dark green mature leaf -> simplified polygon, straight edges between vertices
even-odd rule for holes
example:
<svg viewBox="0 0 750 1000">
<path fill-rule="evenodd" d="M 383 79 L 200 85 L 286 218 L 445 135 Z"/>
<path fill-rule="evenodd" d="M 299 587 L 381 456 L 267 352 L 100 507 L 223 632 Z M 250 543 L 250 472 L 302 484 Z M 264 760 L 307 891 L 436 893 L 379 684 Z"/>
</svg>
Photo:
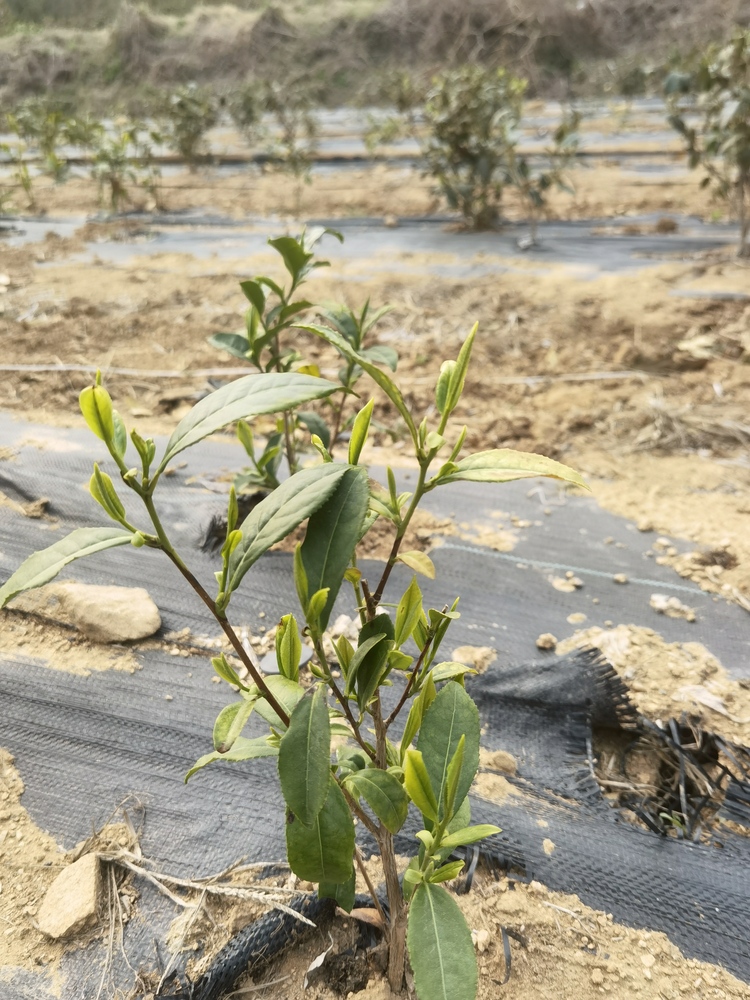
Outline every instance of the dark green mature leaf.
<svg viewBox="0 0 750 1000">
<path fill-rule="evenodd" d="M 354 772 L 346 779 L 347 790 L 357 798 L 363 796 L 377 817 L 391 833 L 398 833 L 407 817 L 409 800 L 403 787 L 395 776 L 387 771 L 372 767 Z"/>
<path fill-rule="evenodd" d="M 458 683 L 451 681 L 441 690 L 424 715 L 416 747 L 423 753 L 424 762 L 438 801 L 442 807 L 449 765 L 455 753 L 462 735 L 465 737 L 463 760 L 456 786 L 455 801 L 461 803 L 467 795 L 479 765 L 480 724 L 478 710 L 472 699 Z"/>
<path fill-rule="evenodd" d="M 226 385 L 200 400 L 180 422 L 170 438 L 158 470 L 160 473 L 176 455 L 209 435 L 238 420 L 265 414 L 293 409 L 304 403 L 328 396 L 339 388 L 331 382 L 311 376 L 291 373 L 270 373 L 246 376 Z"/>
<path fill-rule="evenodd" d="M 475 1000 L 477 988 L 477 965 L 470 931 L 458 905 L 444 887 L 424 882 L 415 889 L 409 909 L 407 942 L 417 995 L 425 1000 Z"/>
<path fill-rule="evenodd" d="M 247 353 L 250 349 L 250 345 L 247 338 L 239 334 L 233 333 L 217 333 L 208 338 L 209 344 L 227 352 L 233 356 L 246 361 L 248 360 Z"/>
<path fill-rule="evenodd" d="M 76 529 L 64 538 L 45 549 L 33 554 L 25 560 L 0 589 L 0 608 L 4 607 L 13 597 L 22 592 L 39 587 L 49 582 L 67 565 L 75 560 L 109 548 L 130 543 L 133 534 L 120 528 L 104 527 Z"/>
<path fill-rule="evenodd" d="M 387 395 L 395 405 L 405 422 L 408 428 L 413 441 L 418 447 L 418 440 L 416 428 L 409 409 L 400 391 L 393 381 L 374 364 L 357 352 L 341 334 L 331 329 L 316 325 L 300 324 L 300 328 L 321 337 L 337 349 L 346 359 L 359 365 Z"/>
<path fill-rule="evenodd" d="M 442 477 L 440 481 L 444 483 L 462 481 L 469 481 L 493 483 L 502 483 L 525 478 L 546 477 L 562 480 L 589 490 L 588 486 L 579 473 L 563 464 L 543 456 L 509 449 L 495 449 L 470 455 L 456 463 L 457 469 Z"/>
<path fill-rule="evenodd" d="M 291 715 L 289 726 L 281 741 L 278 761 L 280 781 L 283 795 L 288 808 L 307 826 L 311 825 L 323 806 L 327 795 L 330 776 L 330 745 L 331 737 L 329 716 L 325 698 L 325 688 L 319 684 L 313 693 L 305 696 L 298 702 Z"/>
<path fill-rule="evenodd" d="M 232 749 L 225 753 L 215 751 L 200 757 L 186 775 L 184 779 L 186 783 L 193 774 L 210 764 L 217 761 L 227 761 L 234 762 L 252 759 L 277 756 L 279 751 L 268 743 L 268 737 L 264 736 L 253 739 L 248 739 L 241 737 L 236 740 Z"/>
<path fill-rule="evenodd" d="M 395 631 L 393 623 L 388 613 L 381 613 L 362 627 L 358 639 L 358 647 L 350 664 L 347 679 L 347 692 L 356 688 L 358 703 L 362 710 L 372 697 L 387 667 L 388 656 L 392 648 Z M 385 641 L 377 638 L 384 637 Z"/>
<path fill-rule="evenodd" d="M 302 879 L 320 883 L 344 883 L 350 879 L 355 838 L 353 821 L 343 793 L 336 782 L 330 777 L 327 797 L 321 810 L 310 827 L 306 826 L 292 813 L 287 814 L 286 835 L 288 859 L 293 872 Z"/>
<path fill-rule="evenodd" d="M 381 364 L 385 365 L 395 372 L 398 364 L 398 354 L 394 349 L 384 345 L 376 345 L 361 350 L 361 356 L 376 364 Z"/>
<path fill-rule="evenodd" d="M 369 485 L 365 470 L 359 467 L 345 467 L 344 473 L 330 498 L 311 515 L 301 551 L 301 556 L 308 580 L 309 594 L 328 587 L 328 595 L 325 606 L 319 617 L 320 629 L 325 629 L 353 552 L 359 540 L 369 504 Z"/>
<path fill-rule="evenodd" d="M 231 554 L 227 582 L 227 592 L 231 593 L 236 590 L 245 574 L 257 560 L 272 546 L 292 532 L 295 528 L 322 506 L 334 492 L 347 470 L 347 466 L 327 464 L 302 470 L 286 480 L 255 507 L 241 525 L 242 539 Z M 317 588 L 310 587 L 312 593 Z"/>
<path fill-rule="evenodd" d="M 355 871 L 352 864 L 351 875 L 347 881 L 342 883 L 330 883 L 324 882 L 319 885 L 318 892 L 319 898 L 332 898 L 345 912 L 350 913 L 354 906 L 355 901 L 356 881 Z"/>
<path fill-rule="evenodd" d="M 296 279 L 314 255 L 305 251 L 299 240 L 289 236 L 285 236 L 268 240 L 269 245 L 275 248 L 281 255 L 287 270 L 292 278 Z"/>
</svg>

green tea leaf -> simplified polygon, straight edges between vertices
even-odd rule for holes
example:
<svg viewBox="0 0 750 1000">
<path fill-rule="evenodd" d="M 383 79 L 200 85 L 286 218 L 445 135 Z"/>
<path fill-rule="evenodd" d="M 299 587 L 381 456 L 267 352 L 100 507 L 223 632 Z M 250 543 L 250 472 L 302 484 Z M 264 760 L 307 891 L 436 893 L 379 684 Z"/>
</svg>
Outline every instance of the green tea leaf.
<svg viewBox="0 0 750 1000">
<path fill-rule="evenodd" d="M 302 686 L 280 675 L 265 676 L 265 683 L 277 701 L 290 717 L 299 700 L 304 696 L 305 690 Z M 255 704 L 255 712 L 276 729 L 286 728 L 280 718 L 265 698 L 261 697 Z"/>
<path fill-rule="evenodd" d="M 468 674 L 473 674 L 477 673 L 476 669 L 470 667 L 455 661 L 447 661 L 437 664 L 430 672 L 431 676 L 435 684 L 443 681 L 459 679 Z"/>
<path fill-rule="evenodd" d="M 520 479 L 541 476 L 553 478 L 571 483 L 585 489 L 590 489 L 578 472 L 568 467 L 544 456 L 507 449 L 495 449 L 470 455 L 456 463 L 457 470 L 441 477 L 440 483 L 463 481 L 502 483 Z"/>
<path fill-rule="evenodd" d="M 330 774 L 330 722 L 325 697 L 325 688 L 319 684 L 312 695 L 307 695 L 298 702 L 291 715 L 289 726 L 281 741 L 278 761 L 280 782 L 286 805 L 305 826 L 311 826 L 326 799 Z"/>
<path fill-rule="evenodd" d="M 107 444 L 113 444 L 114 438 L 114 423 L 112 403 L 108 392 L 100 385 L 85 387 L 79 395 L 79 403 L 82 414 L 88 426 L 93 433 Z"/>
<path fill-rule="evenodd" d="M 345 912 L 350 913 L 354 906 L 355 901 L 356 881 L 354 866 L 352 865 L 351 875 L 347 881 L 342 883 L 332 883 L 324 882 L 319 884 L 318 891 L 318 897 L 322 899 L 327 898 L 333 899 Z"/>
<path fill-rule="evenodd" d="M 410 411 L 400 391 L 396 385 L 385 373 L 355 350 L 347 340 L 339 333 L 331 329 L 315 325 L 300 324 L 300 328 L 321 337 L 337 349 L 346 359 L 359 365 L 387 395 L 394 404 L 404 420 L 408 428 L 413 441 L 417 446 L 418 442 L 416 427 Z"/>
<path fill-rule="evenodd" d="M 462 802 L 468 792 L 479 766 L 480 727 L 478 710 L 472 699 L 458 683 L 451 681 L 444 686 L 424 715 L 417 744 L 424 757 L 424 763 L 439 802 L 443 804 L 449 766 L 463 735 L 465 739 L 464 754 L 459 776 L 456 782 L 455 801 Z"/>
<path fill-rule="evenodd" d="M 365 470 L 359 467 L 344 467 L 343 474 L 330 498 L 311 515 L 301 550 L 301 557 L 308 579 L 309 591 L 314 592 L 325 588 L 329 590 L 325 607 L 319 618 L 321 631 L 326 628 L 333 606 L 360 535 L 369 504 L 369 485 Z M 338 468 L 327 464 L 324 468 Z"/>
<path fill-rule="evenodd" d="M 487 824 L 470 827 L 466 827 L 457 831 L 442 839 L 440 846 L 441 851 L 445 849 L 453 850 L 458 847 L 468 845 L 501 832 L 500 828 Z"/>
<path fill-rule="evenodd" d="M 378 818 L 391 833 L 398 833 L 407 818 L 409 800 L 405 791 L 398 779 L 387 771 L 372 767 L 352 773 L 345 781 L 347 789 L 356 798 L 363 797 Z"/>
<path fill-rule="evenodd" d="M 422 607 L 422 594 L 415 576 L 404 593 L 398 606 L 396 614 L 394 639 L 397 647 L 402 646 L 410 637 L 419 619 Z"/>
<path fill-rule="evenodd" d="M 231 750 L 225 753 L 215 751 L 200 757 L 186 775 L 184 779 L 186 783 L 192 775 L 213 762 L 220 761 L 236 762 L 246 760 L 277 756 L 279 752 L 277 748 L 268 744 L 268 737 L 264 736 L 252 739 L 238 738 Z"/>
<path fill-rule="evenodd" d="M 305 251 L 299 240 L 289 236 L 285 236 L 268 240 L 269 245 L 275 248 L 281 255 L 287 270 L 292 278 L 296 280 L 307 264 L 311 260 L 313 255 Z"/>
<path fill-rule="evenodd" d="M 132 536 L 130 532 L 114 527 L 76 529 L 64 538 L 45 549 L 33 554 L 25 560 L 0 589 L 0 608 L 4 607 L 13 597 L 22 592 L 39 587 L 49 582 L 67 565 L 75 560 L 115 546 L 129 544 Z"/>
<path fill-rule="evenodd" d="M 443 887 L 424 881 L 415 889 L 409 909 L 407 939 L 408 950 L 418 996 L 427 1000 L 475 1000 L 477 989 L 477 965 L 470 931 L 456 902 Z"/>
<path fill-rule="evenodd" d="M 375 345 L 371 347 L 360 350 L 361 356 L 374 363 L 385 365 L 395 372 L 398 364 L 398 354 L 394 349 L 384 345 Z"/>
<path fill-rule="evenodd" d="M 250 345 L 248 339 L 240 334 L 230 333 L 217 333 L 208 338 L 208 343 L 213 346 L 228 353 L 233 356 L 245 361 L 248 361 L 248 353 L 250 349 Z"/>
<path fill-rule="evenodd" d="M 293 615 L 289 614 L 282 617 L 276 631 L 275 646 L 277 661 L 280 673 L 294 682 L 298 681 L 302 645 L 297 622 Z"/>
<path fill-rule="evenodd" d="M 252 304 L 261 316 L 265 308 L 265 294 L 261 284 L 253 280 L 246 280 L 239 283 L 242 291 L 248 301 Z"/>
<path fill-rule="evenodd" d="M 259 415 L 293 409 L 302 404 L 328 396 L 338 389 L 336 385 L 325 380 L 292 373 L 271 373 L 246 376 L 224 386 L 199 401 L 180 422 L 170 438 L 164 455 L 158 469 L 160 473 L 177 454 L 213 433 L 240 419 L 248 419 Z"/>
<path fill-rule="evenodd" d="M 333 493 L 347 470 L 346 466 L 328 464 L 302 470 L 283 482 L 271 493 L 256 505 L 239 527 L 243 538 L 231 554 L 227 582 L 227 592 L 234 592 L 249 569 L 270 547 L 284 538 L 322 506 Z"/>
<path fill-rule="evenodd" d="M 462 734 L 460 738 L 455 752 L 448 766 L 444 788 L 444 798 L 443 802 L 445 815 L 452 818 L 456 799 L 456 794 L 462 766 L 463 762 L 465 745 L 465 735 Z"/>
<path fill-rule="evenodd" d="M 430 579 L 435 579 L 436 572 L 435 567 L 431 559 L 423 552 L 416 550 L 398 553 L 398 561 L 403 563 L 411 569 L 422 574 Z"/>
<path fill-rule="evenodd" d="M 217 675 L 231 685 L 238 687 L 239 689 L 247 691 L 249 689 L 240 679 L 227 660 L 225 654 L 221 653 L 219 657 L 212 658 L 211 663 Z"/>
<path fill-rule="evenodd" d="M 125 519 L 126 515 L 125 509 L 117 494 L 113 483 L 110 477 L 99 469 L 98 463 L 94 463 L 94 470 L 89 485 L 89 491 L 94 498 L 113 520 L 121 522 Z"/>
<path fill-rule="evenodd" d="M 410 798 L 426 818 L 434 822 L 438 820 L 438 803 L 421 752 L 417 750 L 407 749 L 405 754 L 404 763 L 405 788 Z"/>
<path fill-rule="evenodd" d="M 353 821 L 343 793 L 336 782 L 330 777 L 327 796 L 323 806 L 310 827 L 306 826 L 292 813 L 287 814 L 286 835 L 288 861 L 293 872 L 302 879 L 320 883 L 345 883 L 351 878 L 352 859 L 354 851 L 355 835 Z"/>
<path fill-rule="evenodd" d="M 215 722 L 213 732 L 213 741 L 215 749 L 223 755 L 230 750 L 240 735 L 252 712 L 257 697 L 250 697 L 226 706 L 219 714 Z"/>
<path fill-rule="evenodd" d="M 321 440 L 325 448 L 328 449 L 330 445 L 330 431 L 324 419 L 318 414 L 313 411 L 298 411 L 296 415 L 299 422 L 303 424 L 311 434 L 317 435 Z"/>
<path fill-rule="evenodd" d="M 357 465 L 363 448 L 368 436 L 371 419 L 374 405 L 374 399 L 371 399 L 358 413 L 353 423 L 351 433 L 349 444 L 348 460 L 350 465 Z"/>
<path fill-rule="evenodd" d="M 465 861 L 459 860 L 444 865 L 435 870 L 429 877 L 428 881 L 433 884 L 451 880 L 459 876 L 465 865 Z"/>
</svg>

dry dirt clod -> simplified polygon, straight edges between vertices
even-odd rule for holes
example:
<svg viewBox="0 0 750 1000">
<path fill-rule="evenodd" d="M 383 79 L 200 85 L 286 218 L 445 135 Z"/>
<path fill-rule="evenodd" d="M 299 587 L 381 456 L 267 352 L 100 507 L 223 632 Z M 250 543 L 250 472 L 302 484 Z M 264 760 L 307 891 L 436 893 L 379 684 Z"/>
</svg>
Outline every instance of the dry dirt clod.
<svg viewBox="0 0 750 1000">
<path fill-rule="evenodd" d="M 618 573 L 613 576 L 613 581 L 618 584 L 626 584 L 630 581 L 627 575 L 623 573 Z"/>
<path fill-rule="evenodd" d="M 536 639 L 536 646 L 541 650 L 552 650 L 556 647 L 558 640 L 552 633 L 543 633 Z"/>
<path fill-rule="evenodd" d="M 47 891 L 39 911 L 38 922 L 40 930 L 49 937 L 57 939 L 73 935 L 96 920 L 101 891 L 101 865 L 97 855 L 92 853 L 84 856 L 64 869 L 58 876 Z"/>
<path fill-rule="evenodd" d="M 682 603 L 679 599 L 673 596 L 671 598 L 661 594 L 652 594 L 650 600 L 650 607 L 659 613 L 669 617 L 683 619 L 689 622 L 696 622 L 696 613 L 694 609 Z"/>
<path fill-rule="evenodd" d="M 453 660 L 457 662 L 473 668 L 481 674 L 493 663 L 496 658 L 496 650 L 490 647 L 460 646 L 453 651 Z"/>
<path fill-rule="evenodd" d="M 502 750 L 498 750 L 493 752 L 487 752 L 483 759 L 483 764 L 488 767 L 507 774 L 514 775 L 517 773 L 517 760 L 509 753 Z"/>
<path fill-rule="evenodd" d="M 159 610 L 145 589 L 81 584 L 73 580 L 53 583 L 18 596 L 10 605 L 15 609 L 33 613 L 73 626 L 90 640 L 103 643 L 115 643 L 139 640 L 153 635 L 162 626 Z"/>
<path fill-rule="evenodd" d="M 604 975 L 601 969 L 596 969 L 592 970 L 591 977 L 591 982 L 595 985 L 602 985 L 604 982 Z"/>
</svg>

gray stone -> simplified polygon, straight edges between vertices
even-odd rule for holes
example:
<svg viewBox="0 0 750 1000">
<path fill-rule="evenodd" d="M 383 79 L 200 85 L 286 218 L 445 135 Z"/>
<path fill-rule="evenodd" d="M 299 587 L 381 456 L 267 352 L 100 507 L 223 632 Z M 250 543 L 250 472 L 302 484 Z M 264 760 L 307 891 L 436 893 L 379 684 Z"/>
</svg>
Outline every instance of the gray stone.
<svg viewBox="0 0 750 1000">
<path fill-rule="evenodd" d="M 100 643 L 115 643 L 142 639 L 152 635 L 162 626 L 159 610 L 145 589 L 113 586 L 94 586 L 71 581 L 53 583 L 20 595 L 11 602 L 10 607 L 40 615 L 55 621 L 74 626 L 87 638 Z"/>
</svg>

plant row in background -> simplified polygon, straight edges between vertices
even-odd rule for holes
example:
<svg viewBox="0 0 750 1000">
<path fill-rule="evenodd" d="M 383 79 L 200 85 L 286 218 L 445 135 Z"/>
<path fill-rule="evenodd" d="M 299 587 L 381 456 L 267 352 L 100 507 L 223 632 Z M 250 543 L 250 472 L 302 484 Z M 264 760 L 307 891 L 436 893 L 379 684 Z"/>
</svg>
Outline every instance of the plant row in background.
<svg viewBox="0 0 750 1000">
<path fill-rule="evenodd" d="M 20 592 L 43 585 L 74 560 L 125 544 L 141 554 L 144 580 L 161 569 L 142 554 L 153 549 L 169 559 L 201 600 L 212 623 L 224 633 L 232 653 L 213 658 L 212 666 L 234 695 L 215 720 L 212 749 L 194 764 L 187 777 L 217 762 L 275 761 L 285 822 L 287 856 L 291 870 L 348 911 L 354 906 L 356 870 L 360 870 L 385 927 L 390 989 L 402 992 L 408 955 L 419 1000 L 475 1000 L 478 970 L 470 931 L 447 884 L 458 876 L 465 863 L 455 852 L 498 832 L 496 827 L 472 824 L 468 793 L 479 766 L 480 720 L 465 681 L 473 670 L 440 655 L 449 627 L 459 616 L 459 596 L 434 583 L 435 600 L 426 601 L 414 570 L 434 580 L 436 568 L 426 555 L 403 550 L 408 528 L 425 495 L 458 481 L 495 484 L 542 475 L 585 487 L 576 471 L 542 456 L 505 449 L 463 454 L 467 430 L 451 422 L 464 388 L 477 327 L 470 332 L 456 357 L 442 363 L 429 412 L 418 423 L 393 376 L 394 355 L 366 344 L 376 312 L 330 309 L 322 325 L 300 321 L 311 304 L 296 294 L 317 261 L 311 250 L 320 232 L 271 241 L 290 277 L 286 287 L 262 276 L 242 283 L 249 305 L 246 334 L 222 343 L 259 370 L 207 394 L 180 422 L 162 451 L 154 440 L 127 429 L 99 378 L 81 393 L 80 408 L 88 426 L 104 444 L 109 458 L 93 467 L 89 493 L 115 526 L 80 529 L 27 559 L 0 589 L 0 608 Z M 236 488 L 231 488 L 215 580 L 197 577 L 173 544 L 159 512 L 158 489 L 163 473 L 180 453 L 232 423 L 237 426 L 259 480 L 270 491 L 242 518 Z M 275 631 L 278 674 L 264 675 L 250 648 L 241 641 L 230 615 L 233 597 L 270 547 L 301 531 L 289 568 L 287 608 Z M 348 404 L 366 376 L 400 417 L 418 473 L 413 491 L 401 491 L 390 466 L 379 484 L 362 460 L 372 423 L 374 399 Z M 318 339 L 339 356 L 342 367 L 337 383 L 320 377 L 299 353 L 295 330 Z M 365 575 L 357 557 L 359 548 L 378 521 L 392 534 L 391 554 L 374 575 Z M 356 846 L 355 819 L 372 836 L 389 904 L 386 914 Z M 278 441 L 257 452 L 251 433 L 253 419 L 279 413 Z M 357 637 L 333 637 L 327 627 L 334 609 L 345 608 L 346 594 Z M 303 463 L 292 440 L 300 424 L 312 430 L 313 451 Z M 407 869 L 399 873 L 394 836 L 412 845 Z M 275 448 L 285 450 L 291 475 L 281 476 Z M 302 642 L 311 647 L 312 659 L 302 668 Z M 393 571 L 399 563 L 407 569 L 406 579 Z"/>
<path fill-rule="evenodd" d="M 156 145 L 171 149 L 193 170 L 210 157 L 206 134 L 228 116 L 252 147 L 264 146 L 268 156 L 296 179 L 296 208 L 299 215 L 302 182 L 309 179 L 319 132 L 311 88 L 303 80 L 282 85 L 254 81 L 222 97 L 190 84 L 177 90 L 154 112 L 154 124 L 116 121 L 111 127 L 82 115 L 67 116 L 45 101 L 29 102 L 5 117 L 15 139 L 4 147 L 5 158 L 11 161 L 16 185 L 25 191 L 30 208 L 34 208 L 33 177 L 28 163 L 35 157 L 41 170 L 59 183 L 68 173 L 65 146 L 83 149 L 102 196 L 114 211 L 126 205 L 131 186 L 145 187 L 159 208 L 159 169 L 153 152 Z M 526 207 L 531 225 L 530 244 L 535 243 L 538 221 L 551 188 L 570 189 L 567 175 L 578 151 L 580 115 L 573 111 L 563 113 L 557 126 L 546 135 L 546 145 L 529 153 L 522 148 L 526 81 L 502 70 L 471 64 L 422 81 L 403 73 L 393 78 L 389 95 L 397 114 L 372 123 L 366 138 L 370 150 L 407 136 L 419 144 L 425 174 L 433 178 L 446 203 L 472 228 L 492 228 L 500 222 L 504 191 L 514 189 Z M 750 32 L 738 30 L 726 46 L 710 46 L 691 71 L 673 70 L 665 80 L 668 120 L 685 141 L 690 166 L 705 169 L 704 182 L 740 219 L 740 253 L 750 255 Z M 10 195 L 0 191 L 0 204 Z"/>
</svg>

